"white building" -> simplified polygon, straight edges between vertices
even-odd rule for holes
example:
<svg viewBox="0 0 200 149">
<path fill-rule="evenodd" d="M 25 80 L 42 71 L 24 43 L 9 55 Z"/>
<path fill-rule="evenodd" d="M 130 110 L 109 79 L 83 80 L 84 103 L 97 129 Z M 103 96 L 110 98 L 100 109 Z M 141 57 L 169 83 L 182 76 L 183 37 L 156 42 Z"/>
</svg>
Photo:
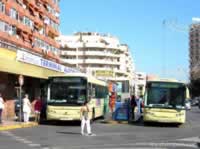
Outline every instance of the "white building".
<svg viewBox="0 0 200 149">
<path fill-rule="evenodd" d="M 70 36 L 66 36 L 62 35 L 57 40 L 61 46 L 61 52 L 60 56 L 62 64 L 69 65 L 75 67 L 88 74 L 91 74 L 100 79 L 109 81 L 118 82 L 118 84 L 123 83 L 121 85 L 124 91 L 132 89 L 133 85 L 134 71 L 135 69 L 133 59 L 131 55 L 129 47 L 125 44 L 121 44 L 119 40 L 115 37 L 108 35 L 101 34 L 92 32 L 79 32 Z"/>
<path fill-rule="evenodd" d="M 135 83 L 135 95 L 140 95 L 138 96 L 143 95 L 144 95 L 146 83 L 146 79 L 147 77 L 146 73 L 142 72 L 136 72 L 135 78 L 136 76 Z"/>
</svg>

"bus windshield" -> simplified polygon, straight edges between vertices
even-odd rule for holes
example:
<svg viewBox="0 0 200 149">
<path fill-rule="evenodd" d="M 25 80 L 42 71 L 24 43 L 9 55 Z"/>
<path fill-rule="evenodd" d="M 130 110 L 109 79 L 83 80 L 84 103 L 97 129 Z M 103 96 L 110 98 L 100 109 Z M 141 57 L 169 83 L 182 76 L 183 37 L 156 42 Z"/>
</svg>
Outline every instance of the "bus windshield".
<svg viewBox="0 0 200 149">
<path fill-rule="evenodd" d="M 147 103 L 146 101 L 147 106 L 156 107 L 173 108 L 182 108 L 184 105 L 185 100 L 186 96 L 186 86 L 185 88 L 184 84 L 178 83 L 174 83 L 158 82 L 152 83 L 152 82 L 147 84 Z"/>
<path fill-rule="evenodd" d="M 64 78 L 66 77 L 61 77 L 59 78 L 52 78 L 49 85 L 50 93 L 50 97 L 48 101 L 48 103 L 54 103 L 67 105 L 65 104 L 81 104 L 85 102 L 86 98 L 86 91 L 87 83 L 86 79 L 78 77 L 70 77 Z"/>
</svg>

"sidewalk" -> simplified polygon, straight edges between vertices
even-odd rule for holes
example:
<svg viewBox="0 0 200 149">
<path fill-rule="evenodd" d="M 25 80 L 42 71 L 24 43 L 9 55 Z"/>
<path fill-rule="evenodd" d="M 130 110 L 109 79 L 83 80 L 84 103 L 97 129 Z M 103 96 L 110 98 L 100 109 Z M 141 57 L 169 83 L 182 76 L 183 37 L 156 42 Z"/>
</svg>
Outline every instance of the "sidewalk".
<svg viewBox="0 0 200 149">
<path fill-rule="evenodd" d="M 0 131 L 12 130 L 13 129 L 24 128 L 38 126 L 38 123 L 34 122 L 29 122 L 27 123 L 14 121 L 12 120 L 4 120 L 2 124 L 0 124 Z"/>
</svg>

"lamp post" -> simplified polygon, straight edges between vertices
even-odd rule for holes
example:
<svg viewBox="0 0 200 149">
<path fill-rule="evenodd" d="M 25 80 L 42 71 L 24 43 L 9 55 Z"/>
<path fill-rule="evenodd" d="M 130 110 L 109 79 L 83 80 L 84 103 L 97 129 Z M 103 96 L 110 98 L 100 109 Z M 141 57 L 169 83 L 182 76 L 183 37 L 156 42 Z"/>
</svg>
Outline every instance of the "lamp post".
<svg viewBox="0 0 200 149">
<path fill-rule="evenodd" d="M 19 80 L 20 89 L 19 87 L 20 91 L 19 95 L 20 109 L 20 117 L 19 115 L 20 119 L 20 122 L 22 122 L 22 95 L 21 97 L 22 91 L 22 86 L 24 83 L 24 79 L 23 75 L 19 75 L 18 82 Z"/>
</svg>

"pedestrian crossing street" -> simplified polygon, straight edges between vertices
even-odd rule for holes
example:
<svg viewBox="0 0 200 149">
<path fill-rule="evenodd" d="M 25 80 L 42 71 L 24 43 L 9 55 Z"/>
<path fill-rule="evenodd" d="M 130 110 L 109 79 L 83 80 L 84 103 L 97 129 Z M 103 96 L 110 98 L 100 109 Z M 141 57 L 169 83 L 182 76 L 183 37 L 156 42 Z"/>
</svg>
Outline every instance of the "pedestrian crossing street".
<svg viewBox="0 0 200 149">
<path fill-rule="evenodd" d="M 196 149 L 200 148 L 200 138 L 199 136 L 195 136 L 195 137 L 182 138 L 174 140 L 158 142 L 147 142 L 129 143 L 125 144 L 121 143 L 117 144 L 107 144 L 95 145 L 93 144 L 72 146 L 69 148 L 74 149 L 117 149 L 132 149 L 130 148 L 139 149 L 180 149 L 184 148 L 185 149 Z M 2 134 L 10 137 L 16 141 L 17 141 L 25 145 L 27 149 L 65 149 L 65 147 L 61 146 L 45 146 L 39 143 L 33 141 L 26 138 L 21 137 L 14 134 L 8 131 L 3 131 L 5 132 L 0 132 Z M 85 137 L 90 137 L 94 139 L 96 137 L 98 137 L 98 135 L 95 135 L 91 136 L 82 136 Z"/>
</svg>

